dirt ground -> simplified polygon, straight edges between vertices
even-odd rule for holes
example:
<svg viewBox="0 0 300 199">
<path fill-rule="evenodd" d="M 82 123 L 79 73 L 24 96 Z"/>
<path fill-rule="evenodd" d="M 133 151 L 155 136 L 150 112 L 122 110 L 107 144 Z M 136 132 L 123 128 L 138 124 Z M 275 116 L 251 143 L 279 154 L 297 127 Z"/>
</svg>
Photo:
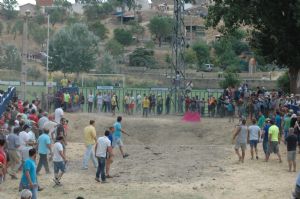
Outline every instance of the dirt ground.
<svg viewBox="0 0 300 199">
<path fill-rule="evenodd" d="M 94 178 L 96 170 L 90 161 L 89 170 L 81 170 L 84 149 L 82 131 L 90 119 L 95 119 L 97 131 L 99 136 L 103 134 L 105 128 L 113 124 L 115 118 L 108 115 L 84 114 L 70 114 L 66 116 L 70 120 L 69 141 L 67 152 L 70 162 L 67 172 L 62 180 L 63 186 L 59 187 L 53 187 L 54 183 L 52 182 L 53 174 L 46 175 L 43 170 L 38 178 L 41 185 L 45 189 L 39 193 L 39 198 L 46 199 L 60 198 L 67 199 L 73 199 L 80 195 L 88 199 L 108 198 L 112 199 L 151 198 L 166 198 L 223 199 L 278 199 L 289 198 L 293 189 L 297 173 L 289 173 L 287 169 L 286 154 L 284 145 L 280 146 L 284 161 L 281 165 L 273 154 L 269 163 L 264 163 L 261 144 L 259 144 L 260 160 L 250 160 L 249 146 L 244 164 L 239 164 L 233 150 L 231 140 L 234 124 L 228 123 L 227 119 L 211 119 L 205 118 L 199 123 L 187 123 L 181 122 L 180 117 L 172 116 L 146 119 L 135 116 L 128 116 L 123 118 L 123 127 L 129 133 L 130 137 L 124 136 L 125 149 L 130 155 L 127 159 L 122 159 L 119 151 L 115 149 L 115 160 L 112 166 L 111 174 L 115 177 L 108 180 L 109 184 L 100 184 L 95 182 Z M 9 179 L 1 186 L 0 199 L 14 199 L 19 197 L 17 189 L 19 181 L 13 181 Z"/>
</svg>

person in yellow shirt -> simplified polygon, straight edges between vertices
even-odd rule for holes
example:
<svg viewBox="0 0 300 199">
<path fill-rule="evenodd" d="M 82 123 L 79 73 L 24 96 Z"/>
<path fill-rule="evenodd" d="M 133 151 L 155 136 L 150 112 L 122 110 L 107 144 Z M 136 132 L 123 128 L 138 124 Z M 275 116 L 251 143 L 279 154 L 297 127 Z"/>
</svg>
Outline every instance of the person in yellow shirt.
<svg viewBox="0 0 300 199">
<path fill-rule="evenodd" d="M 90 158 L 92 158 L 94 166 L 96 169 L 98 166 L 97 161 L 94 152 L 94 147 L 96 143 L 97 139 L 96 135 L 95 122 L 94 120 L 90 120 L 90 125 L 84 128 L 84 142 L 86 146 L 86 149 L 83 160 L 83 170 L 87 170 L 88 168 L 88 163 Z"/>
<path fill-rule="evenodd" d="M 269 133 L 270 150 L 270 153 L 272 153 L 272 152 L 276 154 L 277 154 L 280 163 L 282 162 L 281 157 L 279 150 L 279 129 L 275 124 L 273 120 L 271 120 L 271 125 L 268 131 Z"/>
<path fill-rule="evenodd" d="M 61 81 L 61 84 L 63 88 L 66 88 L 68 85 L 68 80 L 65 75 L 64 77 Z"/>
<path fill-rule="evenodd" d="M 150 101 L 148 97 L 146 96 L 145 96 L 142 102 L 143 112 L 143 117 L 148 117 L 148 113 L 150 105 Z"/>
</svg>

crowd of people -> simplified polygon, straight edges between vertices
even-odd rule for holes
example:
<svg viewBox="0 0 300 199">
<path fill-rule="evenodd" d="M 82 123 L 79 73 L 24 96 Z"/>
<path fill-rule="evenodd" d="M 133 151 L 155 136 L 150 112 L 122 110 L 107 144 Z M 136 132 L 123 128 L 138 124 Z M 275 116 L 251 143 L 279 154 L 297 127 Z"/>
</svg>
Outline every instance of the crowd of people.
<svg viewBox="0 0 300 199">
<path fill-rule="evenodd" d="M 68 157 L 66 150 L 68 135 L 68 120 L 64 118 L 63 105 L 55 110 L 54 115 L 50 115 L 40 108 L 40 102 L 35 100 L 30 103 L 27 101 L 15 100 L 10 103 L 0 120 L 1 131 L 0 132 L 0 185 L 10 176 L 11 180 L 19 180 L 18 174 L 21 170 L 21 177 L 19 181 L 19 190 L 21 193 L 21 198 L 32 199 L 38 198 L 38 192 L 43 190 L 38 180 L 38 176 L 41 175 L 41 169 L 45 169 L 46 174 L 51 174 L 50 160 L 53 164 L 54 175 L 53 180 L 55 186 L 60 186 L 62 178 L 67 169 Z M 89 125 L 84 130 L 84 138 L 86 146 L 86 151 L 84 155 L 82 169 L 87 169 L 88 161 L 91 157 L 94 161 L 94 166 L 97 167 L 96 181 L 100 182 L 100 175 L 102 183 L 106 183 L 106 178 L 111 178 L 110 172 L 110 166 L 113 161 L 113 148 L 118 147 L 124 159 L 129 155 L 124 152 L 122 138 L 122 134 L 130 135 L 123 130 L 121 125 L 122 117 L 119 116 L 115 124 L 105 131 L 104 136 L 97 138 L 95 126 L 95 121 L 91 120 Z"/>
</svg>

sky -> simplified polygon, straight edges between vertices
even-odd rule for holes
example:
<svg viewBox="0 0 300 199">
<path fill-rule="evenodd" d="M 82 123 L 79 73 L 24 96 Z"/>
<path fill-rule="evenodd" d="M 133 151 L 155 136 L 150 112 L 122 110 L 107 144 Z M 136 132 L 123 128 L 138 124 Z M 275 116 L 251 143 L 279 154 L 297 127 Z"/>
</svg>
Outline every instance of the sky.
<svg viewBox="0 0 300 199">
<path fill-rule="evenodd" d="M 34 0 L 17 0 L 19 5 L 20 6 L 21 5 L 23 5 L 27 3 L 37 4 L 35 2 L 37 1 Z M 76 1 L 74 0 L 68 0 L 69 2 L 73 3 Z"/>
</svg>

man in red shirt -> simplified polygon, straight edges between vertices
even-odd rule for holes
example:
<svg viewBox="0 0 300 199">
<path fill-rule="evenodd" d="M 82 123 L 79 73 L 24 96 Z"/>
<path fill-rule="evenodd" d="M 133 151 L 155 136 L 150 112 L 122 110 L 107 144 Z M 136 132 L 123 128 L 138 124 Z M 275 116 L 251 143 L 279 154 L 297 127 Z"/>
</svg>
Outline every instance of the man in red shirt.
<svg viewBox="0 0 300 199">
<path fill-rule="evenodd" d="M 33 109 L 32 108 L 31 113 L 28 117 L 28 119 L 32 120 L 35 124 L 38 124 L 38 120 L 39 120 L 38 116 L 36 115 L 36 111 L 37 110 Z"/>
<path fill-rule="evenodd" d="M 4 181 L 6 173 L 7 165 L 7 158 L 6 154 L 4 150 L 4 146 L 6 141 L 4 137 L 0 138 L 0 184 Z"/>
</svg>

